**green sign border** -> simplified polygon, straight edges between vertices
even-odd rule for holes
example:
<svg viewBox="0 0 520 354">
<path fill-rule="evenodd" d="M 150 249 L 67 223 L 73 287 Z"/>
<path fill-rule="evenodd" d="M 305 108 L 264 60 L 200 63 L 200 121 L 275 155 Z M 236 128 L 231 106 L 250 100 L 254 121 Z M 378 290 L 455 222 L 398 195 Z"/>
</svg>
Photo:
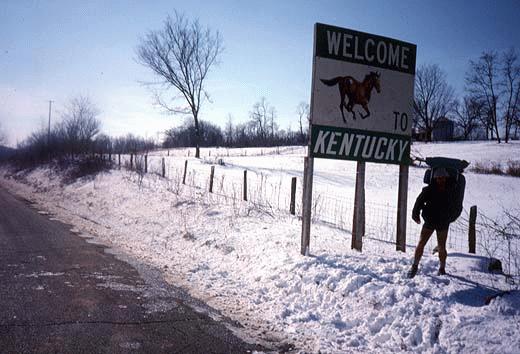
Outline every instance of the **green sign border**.
<svg viewBox="0 0 520 354">
<path fill-rule="evenodd" d="M 322 158 L 346 160 L 371 162 L 378 163 L 404 165 L 410 165 L 411 163 L 410 155 L 411 143 L 411 137 L 407 135 L 394 134 L 388 133 L 363 130 L 328 126 L 318 125 L 312 125 L 311 130 L 311 144 L 309 147 L 309 156 L 317 158 Z M 327 131 L 333 133 L 361 135 L 369 137 L 374 137 L 378 138 L 382 137 L 400 141 L 407 141 L 408 143 L 407 147 L 406 147 L 401 161 L 388 159 L 363 158 L 360 153 L 356 156 L 352 156 L 349 150 L 349 155 L 338 155 L 336 154 L 332 155 L 325 153 L 317 152 L 315 153 L 314 151 L 319 133 L 319 131 Z M 399 155 L 394 150 L 394 155 L 397 156 Z M 342 142 L 338 139 L 338 145 Z"/>
<path fill-rule="evenodd" d="M 416 58 L 417 46 L 414 44 L 386 37 L 353 30 L 319 23 L 315 23 L 315 55 L 319 57 L 327 58 L 375 67 L 406 73 L 414 75 L 416 67 Z M 359 46 L 364 47 L 365 42 L 369 39 L 406 47 L 411 51 L 407 62 L 409 69 L 397 68 L 386 63 L 380 63 L 376 60 L 370 62 L 362 58 L 358 59 L 354 57 L 352 58 L 347 58 L 342 55 L 338 54 L 329 53 L 328 46 L 327 31 L 331 31 L 344 34 L 351 35 L 359 40 Z M 369 53 L 376 54 L 373 50 Z"/>
</svg>

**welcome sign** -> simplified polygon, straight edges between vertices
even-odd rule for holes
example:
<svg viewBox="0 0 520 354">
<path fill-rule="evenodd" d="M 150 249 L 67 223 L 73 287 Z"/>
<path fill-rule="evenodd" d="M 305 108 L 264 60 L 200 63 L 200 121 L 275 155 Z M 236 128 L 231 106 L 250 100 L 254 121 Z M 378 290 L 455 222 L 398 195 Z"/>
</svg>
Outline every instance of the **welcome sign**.
<svg viewBox="0 0 520 354">
<path fill-rule="evenodd" d="M 413 96 L 416 55 L 416 45 L 389 38 L 322 24 L 315 24 L 315 38 L 312 98 L 312 119 L 310 155 L 315 157 L 399 164 L 410 164 L 411 124 L 413 110 Z"/>
</svg>

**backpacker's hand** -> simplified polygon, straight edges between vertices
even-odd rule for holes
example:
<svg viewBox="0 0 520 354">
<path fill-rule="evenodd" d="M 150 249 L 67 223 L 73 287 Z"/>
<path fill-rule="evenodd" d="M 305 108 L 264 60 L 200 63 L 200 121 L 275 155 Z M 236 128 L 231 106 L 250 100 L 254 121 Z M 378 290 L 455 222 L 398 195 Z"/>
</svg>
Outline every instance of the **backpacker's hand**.
<svg viewBox="0 0 520 354">
<path fill-rule="evenodd" d="M 420 224 L 420 219 L 419 217 L 414 215 L 413 217 L 412 215 L 412 219 L 418 224 Z"/>
</svg>

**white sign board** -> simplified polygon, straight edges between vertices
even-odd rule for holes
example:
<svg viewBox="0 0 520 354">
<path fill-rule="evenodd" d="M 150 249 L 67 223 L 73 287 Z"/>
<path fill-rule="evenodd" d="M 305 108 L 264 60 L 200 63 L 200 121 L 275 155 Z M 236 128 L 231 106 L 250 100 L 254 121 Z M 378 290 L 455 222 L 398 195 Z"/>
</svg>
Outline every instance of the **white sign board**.
<svg viewBox="0 0 520 354">
<path fill-rule="evenodd" d="M 416 45 L 384 37 L 322 24 L 315 24 L 315 50 L 313 75 L 312 104 L 311 156 L 328 158 L 400 164 L 408 164 L 411 139 L 411 123 L 413 111 L 413 97 L 416 51 Z"/>
</svg>

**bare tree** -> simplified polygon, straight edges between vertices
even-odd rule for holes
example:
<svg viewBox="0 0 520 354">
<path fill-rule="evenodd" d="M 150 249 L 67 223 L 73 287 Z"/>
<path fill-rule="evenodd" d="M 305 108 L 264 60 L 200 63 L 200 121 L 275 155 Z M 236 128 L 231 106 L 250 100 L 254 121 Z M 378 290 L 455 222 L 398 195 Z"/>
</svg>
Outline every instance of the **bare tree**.
<svg viewBox="0 0 520 354">
<path fill-rule="evenodd" d="M 302 101 L 298 104 L 296 112 L 297 112 L 299 120 L 299 125 L 300 137 L 301 143 L 304 143 L 305 137 L 304 129 L 306 130 L 307 129 L 309 125 L 310 115 L 310 107 L 308 103 Z M 304 128 L 304 125 L 305 125 L 306 128 Z"/>
<path fill-rule="evenodd" d="M 205 81 L 212 66 L 217 63 L 218 58 L 223 49 L 221 37 L 218 31 L 214 33 L 209 28 L 203 29 L 198 20 L 190 21 L 176 11 L 174 17 L 168 16 L 161 30 L 150 31 L 137 47 L 137 56 L 139 62 L 153 71 L 160 79 L 160 88 L 156 96 L 157 103 L 171 113 L 184 115 L 189 113 L 193 116 L 196 133 L 196 158 L 200 157 L 199 144 L 200 137 L 199 120 L 199 113 L 202 102 L 209 97 L 205 89 Z M 169 92 L 170 88 L 177 92 L 185 101 L 189 107 L 173 107 L 161 98 L 161 93 Z M 176 100 L 174 96 L 170 101 Z"/>
<path fill-rule="evenodd" d="M 233 133 L 234 129 L 233 126 L 233 122 L 232 115 L 230 114 L 228 114 L 228 120 L 226 123 L 224 135 L 225 135 L 225 140 L 226 144 L 228 147 L 232 146 L 234 141 L 233 137 Z"/>
<path fill-rule="evenodd" d="M 268 103 L 265 97 L 261 97 L 260 101 L 256 102 L 253 106 L 253 110 L 249 112 L 250 118 L 250 125 L 252 130 L 254 130 L 254 135 L 258 138 L 259 142 L 263 144 L 268 143 L 269 137 L 272 139 L 273 138 L 278 127 L 275 122 L 276 118 L 276 109 Z"/>
<path fill-rule="evenodd" d="M 270 106 L 272 107 L 269 107 L 268 116 L 268 122 L 270 129 L 270 136 L 271 140 L 273 139 L 278 129 L 278 124 L 275 122 L 277 117 L 277 112 L 275 107 L 274 106 Z"/>
<path fill-rule="evenodd" d="M 249 115 L 250 115 L 251 123 L 252 126 L 255 131 L 255 135 L 259 137 L 261 140 L 265 140 L 267 136 L 268 122 L 268 115 L 269 105 L 265 97 L 261 97 L 260 101 L 255 103 L 252 110 Z"/>
<path fill-rule="evenodd" d="M 79 152 L 88 152 L 93 144 L 93 138 L 99 133 L 101 124 L 97 117 L 101 113 L 96 106 L 88 97 L 80 96 L 70 100 L 67 105 L 63 116 L 63 120 L 60 127 L 56 129 L 62 133 L 57 134 L 64 137 L 70 153 L 72 157 Z"/>
<path fill-rule="evenodd" d="M 466 86 L 471 95 L 483 102 L 486 113 L 485 118 L 485 122 L 486 130 L 491 130 L 491 137 L 496 136 L 498 143 L 501 142 L 499 127 L 499 118 L 497 113 L 499 88 L 499 56 L 495 51 L 483 52 L 477 61 L 470 60 L 470 68 L 466 75 Z"/>
<path fill-rule="evenodd" d="M 113 148 L 113 144 L 112 139 L 107 135 L 102 133 L 97 135 L 93 143 L 94 143 L 94 151 L 99 154 L 103 155 L 107 153 L 111 153 Z"/>
<path fill-rule="evenodd" d="M 503 54 L 502 61 L 502 70 L 503 79 L 501 83 L 501 94 L 504 98 L 503 106 L 504 138 L 505 142 L 508 143 L 513 125 L 515 124 L 518 118 L 520 109 L 520 64 L 518 61 L 518 56 L 515 50 L 512 48 Z"/>
<path fill-rule="evenodd" d="M 435 121 L 440 118 L 445 116 L 454 109 L 455 101 L 454 89 L 446 82 L 446 74 L 442 71 L 438 65 L 434 64 L 420 66 L 416 72 L 415 83 L 414 116 L 413 118 L 414 126 L 425 132 L 427 141 L 431 141 L 433 128 Z"/>
<path fill-rule="evenodd" d="M 481 117 L 483 113 L 483 106 L 482 102 L 470 96 L 465 96 L 461 103 L 457 102 L 455 109 L 455 123 L 459 129 L 460 128 L 463 140 L 468 140 L 471 136 L 474 131 L 479 125 Z"/>
<path fill-rule="evenodd" d="M 97 117 L 100 112 L 96 106 L 89 98 L 80 96 L 69 100 L 64 108 L 61 121 L 55 123 L 49 132 L 47 127 L 43 127 L 33 133 L 21 143 L 17 145 L 20 152 L 20 159 L 32 163 L 39 163 L 56 158 L 62 159 L 68 155 L 73 158 L 79 155 L 94 152 L 94 139 L 99 132 L 101 124 Z"/>
<path fill-rule="evenodd" d="M 135 136 L 132 134 L 128 134 L 123 137 L 111 138 L 111 147 L 114 153 L 131 153 L 146 152 L 151 150 L 155 148 L 154 140 Z"/>
<path fill-rule="evenodd" d="M 2 145 L 6 143 L 7 138 L 5 133 L 2 127 L 1 122 L 0 124 L 0 145 Z"/>
<path fill-rule="evenodd" d="M 519 139 L 520 118 L 520 109 L 516 109 L 515 115 L 512 118 L 513 122 L 514 132 L 510 133 L 513 135 L 511 137 L 514 139 Z"/>
</svg>

